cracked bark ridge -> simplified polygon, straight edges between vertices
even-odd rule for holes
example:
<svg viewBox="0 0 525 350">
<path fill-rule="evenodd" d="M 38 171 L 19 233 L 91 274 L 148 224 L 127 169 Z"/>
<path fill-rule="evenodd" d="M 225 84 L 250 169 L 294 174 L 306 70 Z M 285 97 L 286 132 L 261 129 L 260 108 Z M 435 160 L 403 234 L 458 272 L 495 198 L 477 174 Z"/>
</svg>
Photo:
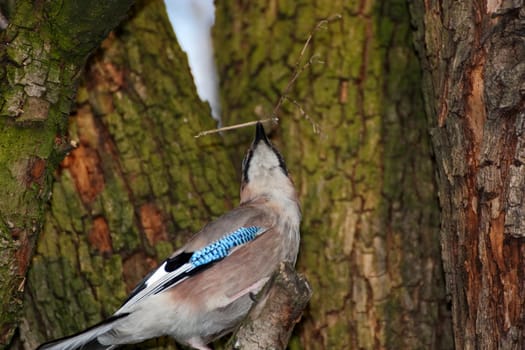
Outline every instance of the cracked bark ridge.
<svg viewBox="0 0 525 350">
<path fill-rule="evenodd" d="M 441 229 L 442 252 L 447 288 L 452 304 L 455 344 L 456 349 L 525 349 L 525 226 L 525 144 L 524 134 L 525 102 L 524 86 L 525 78 L 525 46 L 522 41 L 525 28 L 525 8 L 522 1 L 480 1 L 462 2 L 445 0 L 411 3 L 413 24 L 416 29 L 416 45 L 420 53 L 424 70 L 424 90 L 437 166 L 437 183 L 442 210 Z"/>
<path fill-rule="evenodd" d="M 244 350 L 269 349 L 273 350 L 286 349 L 290 337 L 295 324 L 298 323 L 306 306 L 312 295 L 311 287 L 303 276 L 297 274 L 292 266 L 288 263 L 281 263 L 279 269 L 258 296 L 259 300 L 252 308 L 227 345 L 228 350 L 240 349 Z"/>
</svg>

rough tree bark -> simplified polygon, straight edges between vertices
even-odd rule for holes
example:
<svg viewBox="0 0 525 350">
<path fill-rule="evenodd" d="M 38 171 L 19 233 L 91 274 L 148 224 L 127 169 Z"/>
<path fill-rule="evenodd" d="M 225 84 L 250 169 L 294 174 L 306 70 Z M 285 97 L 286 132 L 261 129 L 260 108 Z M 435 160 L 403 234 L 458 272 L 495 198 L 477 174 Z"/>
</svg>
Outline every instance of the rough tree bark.
<svg viewBox="0 0 525 350">
<path fill-rule="evenodd" d="M 308 34 L 320 20 L 339 14 L 342 20 L 327 23 L 313 37 L 302 64 L 313 58 L 310 65 L 298 79 L 288 97 L 300 106 L 287 101 L 280 112 L 281 121 L 273 134 L 279 141 L 299 190 L 303 208 L 302 241 L 299 263 L 312 285 L 313 293 L 306 319 L 289 348 L 294 349 L 449 349 L 453 347 L 449 315 L 447 311 L 439 250 L 437 200 L 434 193 L 433 175 L 426 124 L 420 91 L 420 70 L 412 47 L 407 4 L 403 0 L 379 2 L 366 0 L 357 2 L 331 1 L 254 1 L 218 2 L 214 32 L 222 96 L 223 124 L 270 117 L 275 104 L 291 77 L 291 73 Z M 302 110 L 321 128 L 321 135 L 316 135 Z"/>
<path fill-rule="evenodd" d="M 208 106 L 198 99 L 184 53 L 178 47 L 162 1 L 139 1 L 130 20 L 106 40 L 88 63 L 77 97 L 76 111 L 70 117 L 69 137 L 79 144 L 62 162 L 53 186 L 51 205 L 29 274 L 25 304 L 25 315 L 21 327 L 21 336 L 24 347 L 29 350 L 42 341 L 76 332 L 112 314 L 139 280 L 207 221 L 221 214 L 238 202 L 237 170 L 241 167 L 229 160 L 218 136 L 196 139 L 192 136 L 215 125 Z M 166 340 L 150 342 L 149 347 L 168 346 Z"/>
<path fill-rule="evenodd" d="M 300 321 L 303 312 L 312 294 L 312 290 L 304 277 L 297 274 L 293 266 L 288 263 L 282 263 L 277 271 L 257 297 L 257 301 L 252 308 L 245 319 L 234 333 L 225 348 L 229 350 L 261 350 L 265 349 L 280 350 L 286 349 L 295 324 Z"/>
<path fill-rule="evenodd" d="M 28 277 L 25 302 L 25 314 L 20 326 L 20 338 L 11 348 L 32 349 L 43 340 L 62 336 L 84 328 L 111 314 L 138 280 L 211 217 L 217 216 L 235 204 L 238 181 L 234 165 L 229 160 L 218 135 L 197 140 L 193 136 L 199 131 L 214 127 L 208 106 L 198 100 L 184 55 L 177 45 L 161 1 L 142 1 L 135 8 L 131 20 L 121 27 L 104 42 L 101 49 L 90 59 L 77 95 L 76 108 L 70 119 L 69 137 L 78 145 L 64 160 L 55 175 L 50 207 Z M 138 347 L 174 347 L 163 339 Z M 296 308 L 285 330 L 289 335 L 301 309 Z"/>
<path fill-rule="evenodd" d="M 429 116 L 438 172 L 437 181 L 442 212 L 441 227 L 441 240 L 447 287 L 452 303 L 455 343 L 457 349 L 525 349 L 525 159 L 525 100 L 524 96 L 525 68 L 525 46 L 523 41 L 525 8 L 522 1 L 445 1 L 413 2 L 412 7 L 414 25 L 417 29 L 417 45 L 423 62 L 426 110 Z"/>
<path fill-rule="evenodd" d="M 19 0 L 11 13 L 9 27 L 0 33 L 0 160 L 0 261 L 0 346 L 7 344 L 11 339 L 20 310 L 24 280 L 36 237 L 42 225 L 43 204 L 49 199 L 49 175 L 57 165 L 61 156 L 67 119 L 79 74 L 87 57 L 100 43 L 103 38 L 122 20 L 131 4 L 132 0 L 123 0 L 108 2 L 91 1 L 75 2 L 39 1 Z"/>
</svg>

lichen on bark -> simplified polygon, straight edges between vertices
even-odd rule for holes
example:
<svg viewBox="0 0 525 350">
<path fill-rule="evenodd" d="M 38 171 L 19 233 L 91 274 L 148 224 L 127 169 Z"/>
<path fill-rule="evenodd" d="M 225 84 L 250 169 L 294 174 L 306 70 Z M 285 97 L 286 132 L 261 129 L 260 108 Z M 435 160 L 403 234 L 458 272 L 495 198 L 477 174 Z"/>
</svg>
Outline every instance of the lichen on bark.
<svg viewBox="0 0 525 350">
<path fill-rule="evenodd" d="M 69 119 L 69 137 L 79 145 L 66 156 L 55 176 L 51 205 L 30 271 L 26 297 L 26 317 L 20 333 L 24 342 L 30 348 L 43 341 L 73 333 L 91 325 L 112 314 L 125 299 L 127 293 L 162 259 L 168 256 L 207 221 L 221 214 L 237 202 L 237 167 L 228 158 L 219 136 L 195 139 L 195 133 L 215 127 L 209 107 L 198 98 L 184 54 L 177 44 L 162 1 L 141 1 L 136 5 L 129 20 L 110 35 L 89 61 L 80 85 L 75 109 Z M 162 347 L 166 340 L 149 342 Z"/>
<path fill-rule="evenodd" d="M 35 239 L 42 226 L 44 207 L 50 192 L 50 174 L 56 167 L 62 156 L 61 150 L 65 142 L 66 117 L 70 109 L 78 77 L 87 56 L 99 43 L 102 35 L 112 29 L 126 14 L 131 2 L 122 0 L 102 5 L 88 0 L 82 4 L 94 10 L 103 9 L 104 15 L 92 12 L 83 13 L 79 16 L 78 7 L 55 7 L 59 2 L 37 2 L 22 0 L 16 2 L 14 9 L 10 12 L 9 25 L 0 35 L 0 128 L 2 135 L 0 143 L 0 228 L 2 239 L 0 244 L 3 254 L 0 270 L 0 288 L 4 293 L 0 307 L 0 346 L 8 344 L 15 329 L 21 305 L 21 292 L 24 288 L 25 275 L 33 250 Z M 93 30 L 80 32 L 57 26 L 63 22 L 73 21 L 81 17 L 83 24 Z M 76 49 L 74 53 L 60 43 L 65 40 L 74 41 Z"/>
</svg>

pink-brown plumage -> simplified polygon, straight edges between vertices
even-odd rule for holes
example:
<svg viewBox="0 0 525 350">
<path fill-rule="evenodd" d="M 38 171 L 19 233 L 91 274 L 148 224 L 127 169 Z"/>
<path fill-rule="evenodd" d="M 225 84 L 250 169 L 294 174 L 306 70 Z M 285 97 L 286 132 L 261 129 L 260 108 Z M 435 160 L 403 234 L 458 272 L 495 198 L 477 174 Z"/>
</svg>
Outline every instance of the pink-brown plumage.
<svg viewBox="0 0 525 350">
<path fill-rule="evenodd" d="M 156 270 L 143 281 L 111 319 L 77 335 L 43 345 L 40 349 L 77 349 L 87 344 L 100 349 L 109 349 L 121 344 L 134 343 L 157 336 L 170 335 L 178 341 L 198 349 L 208 349 L 206 344 L 233 329 L 244 317 L 253 303 L 253 295 L 259 291 L 277 268 L 280 262 L 285 260 L 295 263 L 299 247 L 299 226 L 301 215 L 295 190 L 281 156 L 266 137 L 262 125 L 258 124 L 255 138 L 243 163 L 240 205 L 207 225 L 190 239 L 185 246 L 179 249 Z M 199 267 L 191 264 L 190 256 L 237 231 L 248 227 L 257 228 L 257 236 L 245 243 L 235 246 L 219 259 L 213 258 L 206 265 Z"/>
</svg>

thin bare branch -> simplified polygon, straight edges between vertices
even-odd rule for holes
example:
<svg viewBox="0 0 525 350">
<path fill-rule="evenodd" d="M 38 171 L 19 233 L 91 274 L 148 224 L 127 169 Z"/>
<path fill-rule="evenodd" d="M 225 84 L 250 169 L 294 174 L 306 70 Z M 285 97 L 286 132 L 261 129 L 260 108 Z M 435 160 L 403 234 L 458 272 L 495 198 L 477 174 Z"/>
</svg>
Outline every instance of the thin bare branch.
<svg viewBox="0 0 525 350">
<path fill-rule="evenodd" d="M 224 131 L 228 131 L 231 130 L 250 126 L 254 125 L 259 122 L 264 123 L 274 121 L 272 122 L 276 123 L 280 120 L 277 118 L 269 118 L 267 119 L 250 121 L 250 122 L 243 123 L 219 128 L 210 130 L 203 131 L 193 137 L 198 138 L 200 138 L 199 137 Z"/>
<path fill-rule="evenodd" d="M 288 98 L 288 94 L 296 81 L 303 71 L 314 63 L 325 63 L 319 60 L 316 60 L 317 55 L 313 54 L 305 64 L 301 65 L 301 63 L 308 47 L 315 33 L 322 28 L 326 28 L 325 25 L 331 22 L 342 18 L 341 14 L 335 14 L 318 22 L 310 33 L 301 50 L 293 71 L 292 77 L 287 84 L 275 106 L 273 110 L 270 118 L 242 123 L 210 130 L 203 131 L 194 136 L 196 138 L 224 131 L 227 131 L 251 126 L 259 122 L 267 122 L 272 121 L 276 124 L 279 120 L 278 113 L 284 101 L 289 100 L 297 106 L 301 112 L 301 115 L 312 124 L 313 129 L 315 133 L 319 133 L 319 127 L 308 115 L 300 105 L 294 100 Z"/>
<path fill-rule="evenodd" d="M 310 43 L 314 35 L 319 29 L 324 28 L 324 26 L 332 21 L 337 20 L 342 18 L 341 14 L 336 14 L 329 17 L 318 22 L 314 28 L 310 33 L 302 49 L 296 62 L 293 74 L 291 79 L 288 83 L 281 95 L 279 99 L 272 112 L 272 116 L 277 117 L 279 110 L 287 95 L 293 86 L 295 82 L 302 72 L 312 64 L 317 55 L 311 56 L 307 63 L 301 66 L 301 62 Z"/>
<path fill-rule="evenodd" d="M 305 111 L 299 103 L 295 100 L 286 97 L 286 99 L 297 107 L 305 120 L 309 121 L 312 126 L 313 132 L 316 134 L 320 134 L 321 130 L 319 124 L 314 121 Z"/>
</svg>

